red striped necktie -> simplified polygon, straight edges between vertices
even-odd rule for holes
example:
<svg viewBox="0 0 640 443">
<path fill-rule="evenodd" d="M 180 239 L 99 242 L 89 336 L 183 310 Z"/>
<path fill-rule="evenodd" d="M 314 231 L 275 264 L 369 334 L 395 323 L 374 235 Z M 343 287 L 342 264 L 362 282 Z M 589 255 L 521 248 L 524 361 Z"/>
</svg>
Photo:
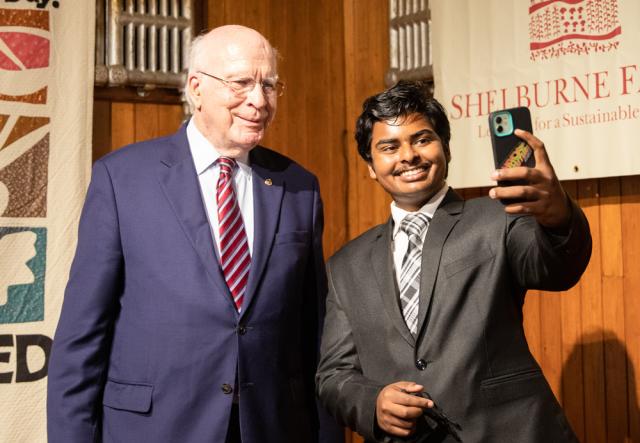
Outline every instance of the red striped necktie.
<svg viewBox="0 0 640 443">
<path fill-rule="evenodd" d="M 232 174 L 233 170 L 237 165 L 235 160 L 227 157 L 220 157 L 218 160 L 220 171 L 216 192 L 220 241 L 220 260 L 224 277 L 232 295 L 238 312 L 241 310 L 248 279 L 251 261 L 246 233 L 233 186 Z"/>
</svg>

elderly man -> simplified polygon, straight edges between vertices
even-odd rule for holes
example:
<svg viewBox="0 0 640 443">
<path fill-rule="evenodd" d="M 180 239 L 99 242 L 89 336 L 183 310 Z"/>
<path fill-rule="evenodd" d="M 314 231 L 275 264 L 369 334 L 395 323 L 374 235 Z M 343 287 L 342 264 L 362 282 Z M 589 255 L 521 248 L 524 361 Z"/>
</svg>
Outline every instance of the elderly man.
<svg viewBox="0 0 640 443">
<path fill-rule="evenodd" d="M 370 176 L 393 198 L 388 222 L 370 229 L 340 250 L 328 263 L 329 291 L 317 383 L 321 400 L 339 420 L 361 433 L 367 441 L 458 442 L 573 442 L 576 438 L 528 346 L 522 324 L 522 307 L 527 289 L 564 290 L 576 283 L 590 260 L 591 242 L 588 224 L 581 210 L 565 193 L 553 170 L 541 141 L 523 130 L 515 133 L 532 147 L 536 162 L 535 168 L 520 167 L 495 171 L 493 179 L 503 181 L 527 180 L 528 184 L 491 188 L 489 196 L 464 202 L 445 182 L 451 156 L 449 148 L 450 128 L 444 108 L 427 94 L 424 84 L 404 81 L 366 100 L 355 130 L 359 153 L 366 160 Z"/>
<path fill-rule="evenodd" d="M 78 245 L 50 360 L 48 394 L 48 429 L 50 442 L 237 442 L 250 443 L 317 442 L 318 420 L 313 384 L 326 286 L 321 241 L 323 222 L 317 179 L 293 161 L 258 145 L 274 115 L 283 86 L 278 79 L 275 50 L 259 32 L 240 26 L 223 26 L 193 41 L 187 89 L 194 117 L 174 135 L 129 146 L 96 161 L 80 224 Z"/>
</svg>

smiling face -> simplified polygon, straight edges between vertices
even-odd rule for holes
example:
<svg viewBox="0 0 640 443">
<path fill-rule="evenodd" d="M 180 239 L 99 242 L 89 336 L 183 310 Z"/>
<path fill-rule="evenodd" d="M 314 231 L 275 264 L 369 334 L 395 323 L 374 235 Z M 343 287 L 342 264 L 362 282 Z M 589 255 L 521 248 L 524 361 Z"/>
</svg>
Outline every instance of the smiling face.
<svg viewBox="0 0 640 443">
<path fill-rule="evenodd" d="M 394 121 L 378 121 L 373 125 L 371 143 L 371 160 L 368 164 L 370 177 L 374 179 L 388 192 L 399 207 L 408 211 L 417 211 L 444 186 L 449 158 L 444 149 L 440 138 L 430 123 L 421 114 L 413 114 Z"/>
<path fill-rule="evenodd" d="M 238 26 L 226 26 L 211 31 L 205 38 L 194 62 L 195 66 L 190 72 L 188 82 L 190 96 L 195 105 L 194 120 L 197 127 L 222 155 L 236 158 L 256 146 L 263 138 L 267 127 L 274 118 L 277 106 L 277 95 L 267 96 L 262 92 L 261 81 L 277 82 L 277 70 L 275 53 L 267 40 L 254 30 Z M 198 73 L 199 70 L 226 80 L 235 81 L 256 80 L 256 86 L 245 96 L 240 96 L 220 80 Z"/>
</svg>

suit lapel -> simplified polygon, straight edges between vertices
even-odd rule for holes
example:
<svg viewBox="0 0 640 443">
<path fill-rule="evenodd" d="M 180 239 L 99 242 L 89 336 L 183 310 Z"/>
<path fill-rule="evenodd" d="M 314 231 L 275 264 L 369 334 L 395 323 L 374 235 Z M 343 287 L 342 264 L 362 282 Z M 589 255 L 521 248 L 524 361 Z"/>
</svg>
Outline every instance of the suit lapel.
<svg viewBox="0 0 640 443">
<path fill-rule="evenodd" d="M 282 172 L 269 168 L 259 155 L 255 155 L 260 148 L 252 150 L 251 160 L 254 210 L 254 237 L 250 271 L 241 316 L 247 311 L 253 299 L 264 272 L 275 237 L 285 184 L 283 178 Z"/>
<path fill-rule="evenodd" d="M 423 329 L 426 323 L 433 299 L 433 291 L 444 244 L 450 232 L 458 221 L 464 205 L 464 201 L 451 188 L 436 212 L 428 230 L 423 247 L 421 265 L 421 276 L 419 302 L 418 323 L 418 336 L 424 333 Z"/>
<path fill-rule="evenodd" d="M 207 272 L 217 289 L 216 293 L 221 294 L 235 310 L 231 295 L 225 282 L 215 253 L 211 230 L 203 204 L 197 175 L 190 152 L 186 135 L 186 127 L 184 126 L 170 139 L 171 143 L 161 159 L 162 166 L 159 173 L 159 181 L 162 189 L 193 248 L 195 249 Z"/>
<path fill-rule="evenodd" d="M 415 339 L 409 330 L 403 317 L 399 306 L 398 295 L 398 289 L 395 280 L 393 260 L 391 252 L 391 235 L 393 227 L 392 219 L 390 218 L 386 226 L 382 226 L 380 235 L 374 241 L 371 253 L 371 261 L 373 268 L 375 277 L 383 304 L 393 324 L 410 346 L 415 347 Z"/>
</svg>

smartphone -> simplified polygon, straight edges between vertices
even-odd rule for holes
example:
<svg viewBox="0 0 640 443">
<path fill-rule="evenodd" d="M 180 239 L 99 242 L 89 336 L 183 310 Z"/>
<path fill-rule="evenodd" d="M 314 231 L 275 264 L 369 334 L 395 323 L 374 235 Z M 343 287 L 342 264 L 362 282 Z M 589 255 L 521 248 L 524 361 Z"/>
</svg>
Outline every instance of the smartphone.
<svg viewBox="0 0 640 443">
<path fill-rule="evenodd" d="M 494 158 L 494 161 L 496 169 L 522 166 L 531 167 L 535 167 L 535 160 L 532 149 L 526 142 L 515 135 L 513 131 L 517 128 L 533 133 L 532 128 L 531 117 L 529 109 L 525 107 L 518 107 L 492 112 L 489 116 L 489 127 Z M 527 183 L 520 180 L 518 181 L 499 181 L 497 185 L 504 186 L 521 185 Z"/>
</svg>

